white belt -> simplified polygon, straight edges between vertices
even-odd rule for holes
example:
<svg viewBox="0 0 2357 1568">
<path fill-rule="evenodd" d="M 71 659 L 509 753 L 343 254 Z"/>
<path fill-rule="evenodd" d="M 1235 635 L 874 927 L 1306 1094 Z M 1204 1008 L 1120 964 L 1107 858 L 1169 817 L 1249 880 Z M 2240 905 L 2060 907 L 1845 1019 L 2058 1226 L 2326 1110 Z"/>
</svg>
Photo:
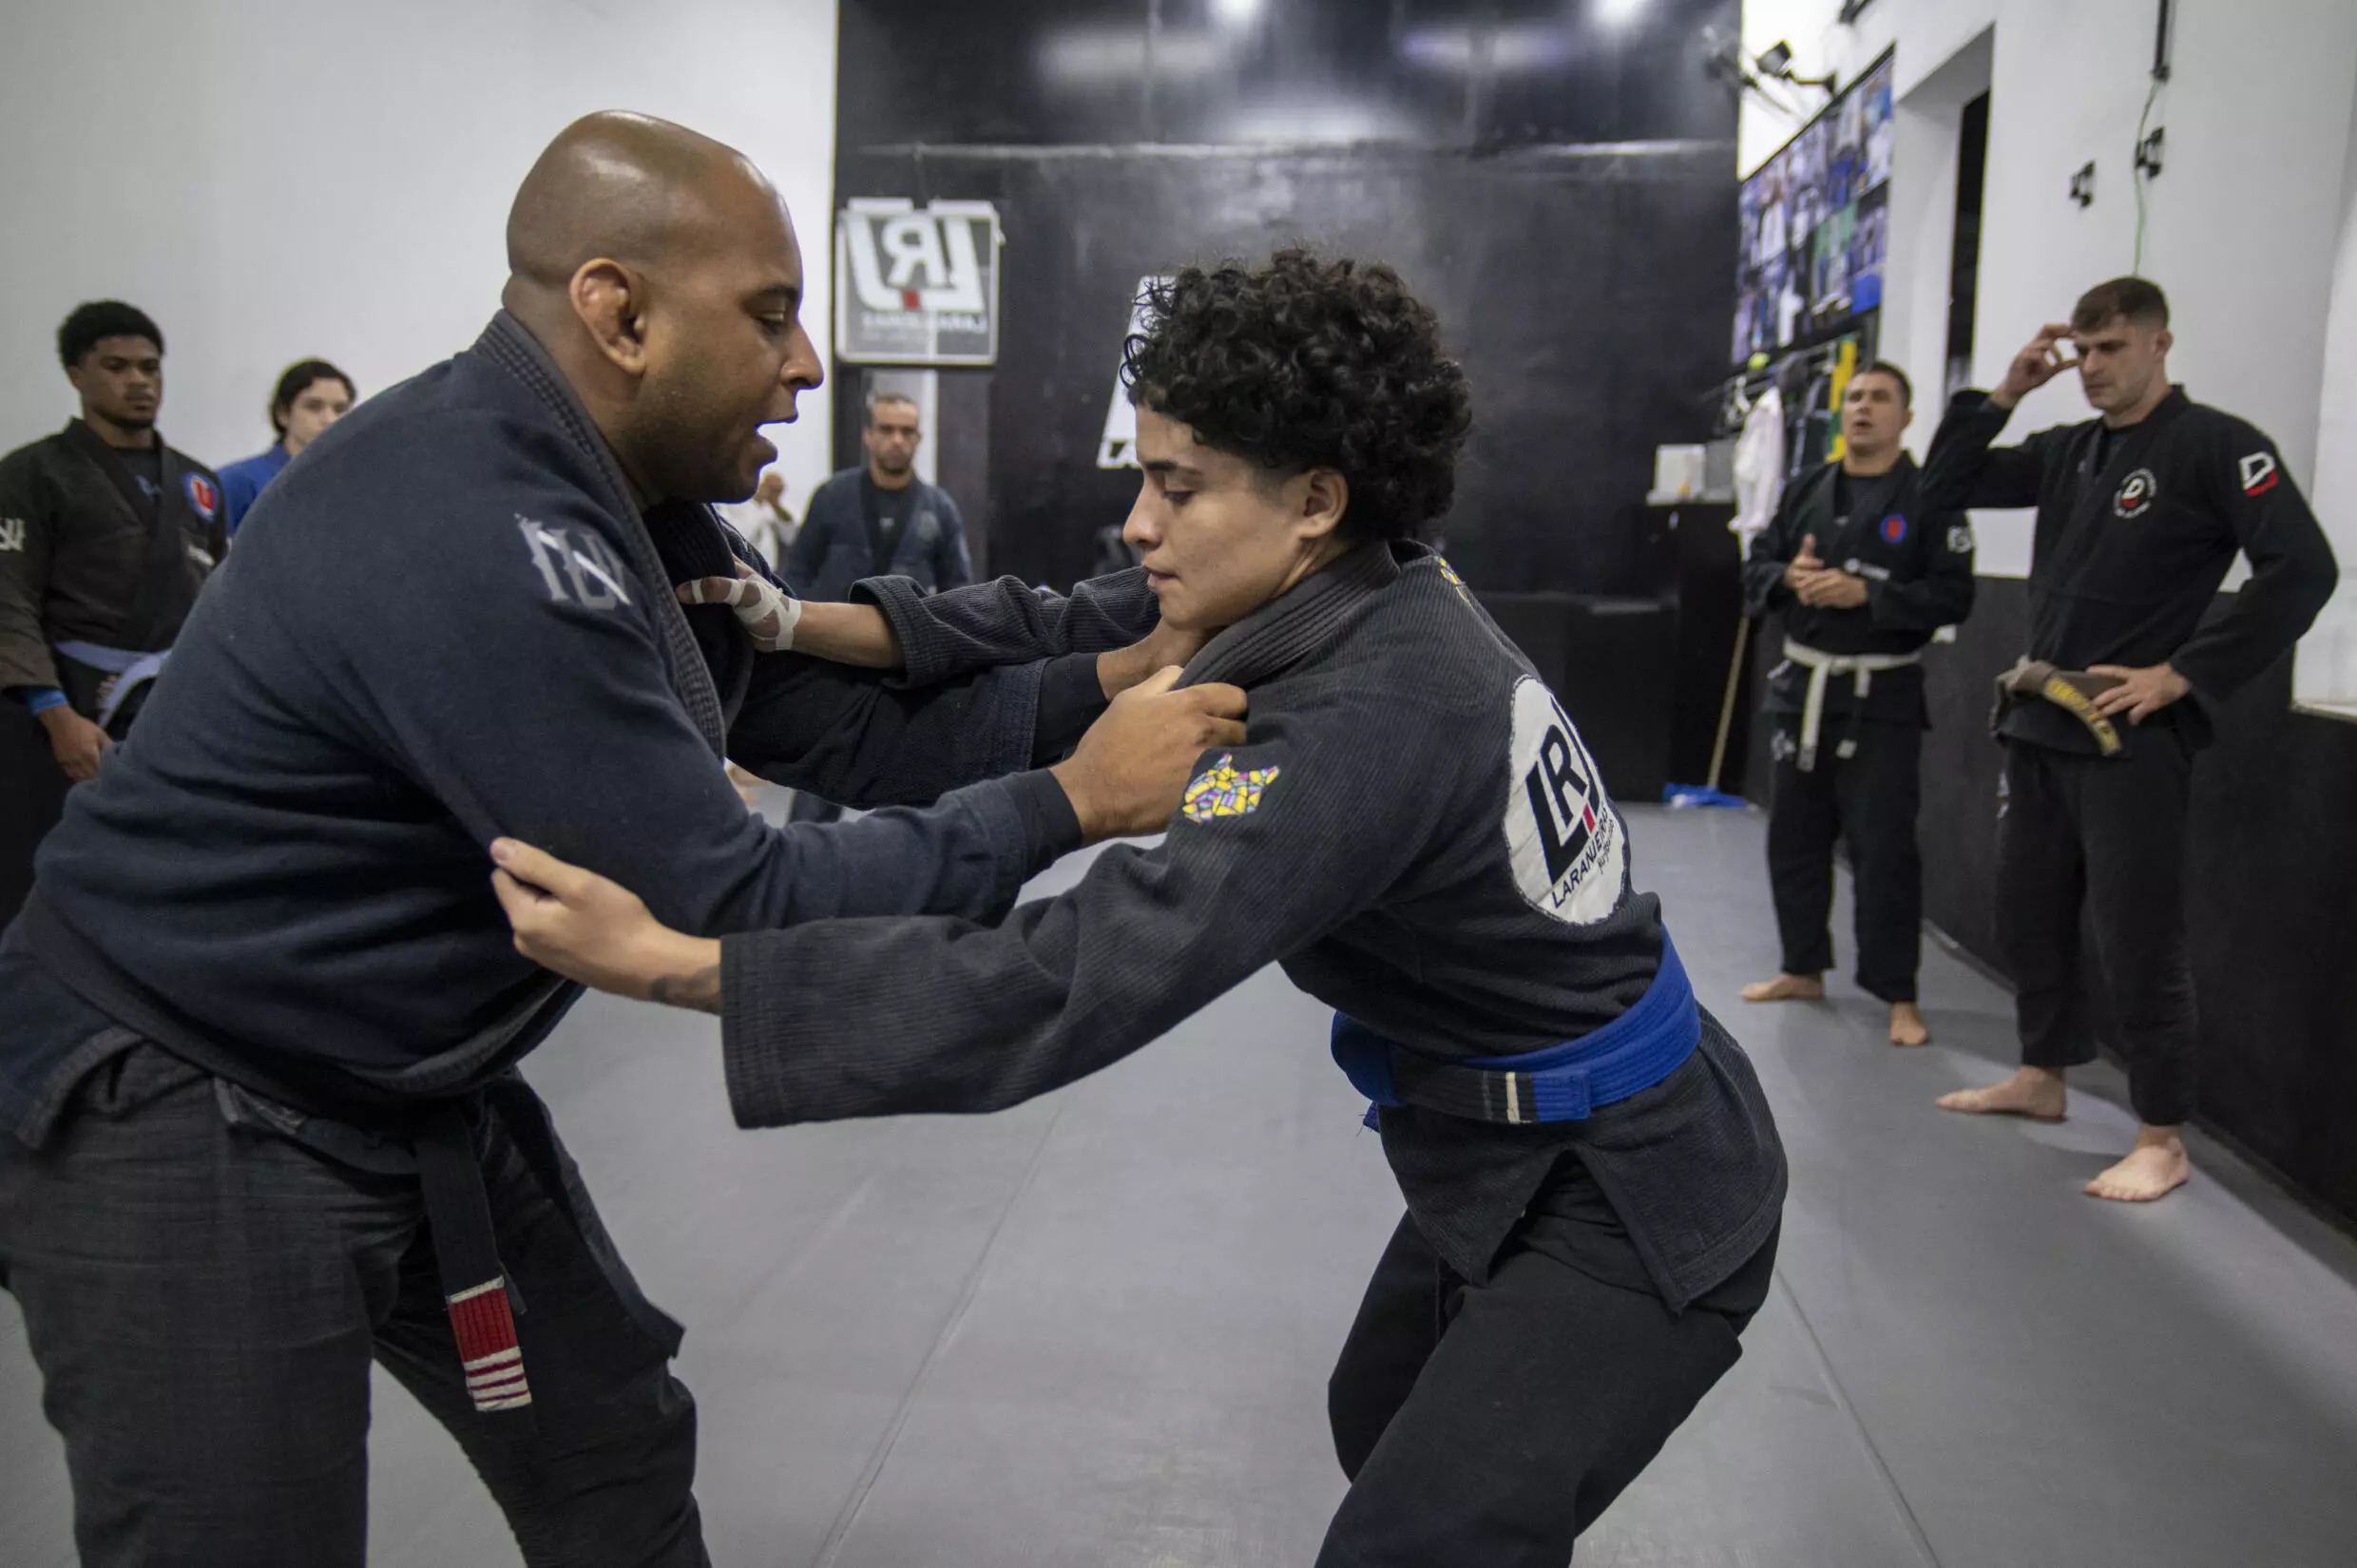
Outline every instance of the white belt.
<svg viewBox="0 0 2357 1568">
<path fill-rule="evenodd" d="M 1803 708 L 1797 764 L 1801 772 L 1812 771 L 1820 734 L 1824 698 L 1829 680 L 1835 676 L 1852 677 L 1854 699 L 1861 704 L 1868 697 L 1873 673 L 1920 664 L 1922 653 L 1838 655 L 1813 648 L 1787 637 L 1782 647 L 1785 660 L 1811 670 Z M 1855 739 L 1844 739 L 1836 754 L 1845 758 L 1854 754 Z"/>
</svg>

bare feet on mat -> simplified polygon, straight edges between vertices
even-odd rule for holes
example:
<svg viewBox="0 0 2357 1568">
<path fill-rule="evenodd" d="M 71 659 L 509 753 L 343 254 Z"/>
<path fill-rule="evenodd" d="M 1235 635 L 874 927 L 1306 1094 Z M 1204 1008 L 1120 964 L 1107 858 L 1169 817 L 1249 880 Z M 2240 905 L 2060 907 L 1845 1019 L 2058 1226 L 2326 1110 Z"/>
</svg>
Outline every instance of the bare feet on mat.
<svg viewBox="0 0 2357 1568">
<path fill-rule="evenodd" d="M 2189 1180 L 2193 1169 L 2176 1128 L 2140 1127 L 2137 1145 L 2128 1156 L 2089 1182 L 2084 1190 L 2091 1195 L 2120 1202 L 2150 1202 L 2167 1195 Z"/>
<path fill-rule="evenodd" d="M 1931 1039 L 1929 1029 L 1916 1004 L 1907 1002 L 1890 1004 L 1888 1040 L 1892 1045 L 1909 1047 L 1927 1045 Z"/>
<path fill-rule="evenodd" d="M 1825 994 L 1822 978 L 1818 976 L 1803 976 L 1785 973 L 1772 980 L 1746 985 L 1741 992 L 1742 1000 L 1748 1003 L 1764 1003 L 1801 1000 L 1822 1000 Z"/>
<path fill-rule="evenodd" d="M 2013 1115 L 2042 1121 L 2060 1121 L 2065 1117 L 2066 1088 L 2060 1072 L 2024 1066 L 2009 1079 L 1987 1088 L 1957 1091 L 1942 1096 L 1937 1102 L 1942 1109 L 1971 1115 Z"/>
</svg>

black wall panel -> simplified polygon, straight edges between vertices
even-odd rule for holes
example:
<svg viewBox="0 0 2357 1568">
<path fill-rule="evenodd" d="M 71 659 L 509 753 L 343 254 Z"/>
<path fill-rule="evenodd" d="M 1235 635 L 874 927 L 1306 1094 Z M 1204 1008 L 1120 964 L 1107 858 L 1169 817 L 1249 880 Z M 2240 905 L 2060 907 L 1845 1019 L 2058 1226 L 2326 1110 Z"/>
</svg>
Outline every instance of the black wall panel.
<svg viewBox="0 0 2357 1568">
<path fill-rule="evenodd" d="M 1094 466 L 1131 296 L 1141 275 L 1296 243 L 1393 263 L 1436 310 L 1472 381 L 1477 413 L 1455 511 L 1436 531 L 1476 587 L 1614 595 L 1657 592 L 1642 505 L 1656 444 L 1707 434 L 1707 392 L 1720 373 L 1734 239 L 1733 100 L 1701 70 L 1700 23 L 1733 24 L 1733 3 L 1652 6 L 1631 33 L 1583 32 L 1559 5 L 1270 5 L 1220 71 L 1122 72 L 1123 40 L 1153 26 L 1165 67 L 1213 31 L 1202 8 L 1173 1 L 944 9 L 882 0 L 850 0 L 843 11 L 836 194 L 993 200 L 1006 228 L 1000 361 L 990 378 L 987 497 L 959 496 L 988 534 L 993 568 L 1062 587 L 1089 569 L 1092 532 L 1125 516 L 1138 476 Z M 1432 63 L 1477 34 L 1491 39 L 1486 69 L 1446 70 Z M 1097 87 L 1074 80 L 1073 60 L 1100 66 Z M 1332 142 L 1336 131 L 1383 131 L 1380 141 Z M 1261 112 L 1274 103 L 1301 109 L 1290 120 Z"/>
</svg>

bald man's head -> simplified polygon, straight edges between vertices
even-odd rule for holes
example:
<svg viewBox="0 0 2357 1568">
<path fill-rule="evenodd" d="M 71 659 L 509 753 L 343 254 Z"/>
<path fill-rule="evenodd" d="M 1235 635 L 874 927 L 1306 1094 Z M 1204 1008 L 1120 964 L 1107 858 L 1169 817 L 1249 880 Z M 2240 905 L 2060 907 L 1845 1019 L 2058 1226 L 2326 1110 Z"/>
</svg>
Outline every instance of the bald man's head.
<svg viewBox="0 0 2357 1568">
<path fill-rule="evenodd" d="M 506 236 L 510 274 L 532 284 L 562 290 L 579 266 L 601 256 L 643 266 L 656 264 L 672 246 L 710 220 L 712 206 L 752 202 L 775 206 L 777 199 L 765 179 L 736 150 L 676 124 L 632 113 L 610 111 L 588 115 L 566 127 L 541 155 L 524 181 L 510 210 Z"/>
<path fill-rule="evenodd" d="M 822 379 L 814 350 L 798 323 L 802 278 L 799 249 L 782 201 L 759 170 L 734 149 L 678 124 L 636 114 L 602 111 L 568 125 L 534 163 L 511 207 L 507 234 L 510 274 L 504 303 L 549 350 L 646 498 L 742 499 L 775 453 L 757 426 L 794 418 L 795 394 Z"/>
</svg>

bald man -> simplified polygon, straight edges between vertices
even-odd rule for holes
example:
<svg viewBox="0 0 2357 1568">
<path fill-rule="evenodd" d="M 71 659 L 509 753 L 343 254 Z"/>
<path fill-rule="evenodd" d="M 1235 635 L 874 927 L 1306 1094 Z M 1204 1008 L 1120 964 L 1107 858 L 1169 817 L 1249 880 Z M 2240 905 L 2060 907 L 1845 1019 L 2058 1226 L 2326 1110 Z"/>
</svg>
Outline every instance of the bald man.
<svg viewBox="0 0 2357 1568">
<path fill-rule="evenodd" d="M 667 1370 L 680 1332 L 632 1283 L 539 1101 L 512 1070 L 578 994 L 517 955 L 489 886 L 486 844 L 501 833 L 546 844 L 635 888 L 671 923 L 716 935 L 840 914 L 1002 914 L 1026 877 L 1083 839 L 1161 826 L 1205 745 L 1241 742 L 1240 694 L 1128 692 L 1163 650 L 1124 647 L 1152 621 L 1142 584 L 1034 606 L 1061 657 L 929 691 L 795 655 L 762 657 L 728 605 L 683 606 L 677 586 L 766 572 L 704 503 L 745 496 L 775 451 L 761 436 L 822 373 L 797 316 L 803 273 L 793 228 L 775 192 L 738 155 L 676 125 L 605 114 L 565 130 L 526 178 L 510 220 L 506 306 L 472 348 L 363 406 L 321 437 L 248 514 L 235 553 L 190 618 L 132 744 L 74 802 L 40 861 L 35 894 L 0 947 L 0 1278 L 20 1302 L 74 1483 L 77 1537 L 85 1564 L 358 1565 L 365 1550 L 369 1364 L 381 1363 L 458 1437 L 534 1564 L 700 1564 L 692 1400 Z M 847 826 L 775 830 L 747 813 L 721 768 L 724 754 L 777 780 L 885 809 Z M 834 613 L 884 624 L 871 608 L 785 606 L 763 641 L 829 648 Z"/>
</svg>

